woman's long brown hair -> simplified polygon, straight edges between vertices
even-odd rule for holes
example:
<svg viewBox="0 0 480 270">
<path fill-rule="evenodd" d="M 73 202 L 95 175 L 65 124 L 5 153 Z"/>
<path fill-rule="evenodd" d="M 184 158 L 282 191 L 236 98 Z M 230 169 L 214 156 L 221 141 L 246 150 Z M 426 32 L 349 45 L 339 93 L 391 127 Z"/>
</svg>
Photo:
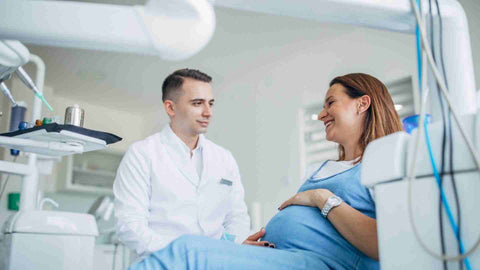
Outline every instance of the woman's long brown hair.
<svg viewBox="0 0 480 270">
<path fill-rule="evenodd" d="M 381 81 L 370 75 L 361 73 L 353 73 L 334 78 L 330 83 L 330 87 L 335 84 L 341 84 L 346 90 L 346 94 L 352 98 L 358 98 L 367 94 L 370 97 L 371 101 L 370 107 L 367 109 L 364 126 L 365 128 L 359 140 L 359 143 L 361 151 L 361 157 L 356 163 L 361 162 L 367 144 L 376 139 L 395 132 L 402 130 L 402 125 L 398 115 L 395 109 L 393 101 L 386 87 Z M 339 156 L 339 160 L 345 160 L 345 148 L 340 144 L 338 148 Z"/>
</svg>

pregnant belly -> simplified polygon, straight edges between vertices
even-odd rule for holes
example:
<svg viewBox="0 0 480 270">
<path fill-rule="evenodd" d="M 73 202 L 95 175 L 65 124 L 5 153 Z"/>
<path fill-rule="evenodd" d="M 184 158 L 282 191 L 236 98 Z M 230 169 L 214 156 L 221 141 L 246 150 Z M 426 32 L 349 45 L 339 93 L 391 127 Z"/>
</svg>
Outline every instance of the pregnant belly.
<svg viewBox="0 0 480 270">
<path fill-rule="evenodd" d="M 336 230 L 330 222 L 321 216 L 321 212 L 318 208 L 303 206 L 298 206 L 294 205 L 286 208 L 275 215 L 266 226 L 266 233 L 262 240 L 268 241 L 275 244 L 278 249 L 294 249 L 305 250 L 328 256 L 334 256 L 340 249 L 345 250 L 350 250 L 353 248 Z"/>
<path fill-rule="evenodd" d="M 275 244 L 277 249 L 292 249 L 308 251 L 315 253 L 323 258 L 324 262 L 336 269 L 346 268 L 354 269 L 359 260 L 359 256 L 366 257 L 341 236 L 329 221 L 322 216 L 318 208 L 303 206 L 289 206 L 275 215 L 269 222 L 265 228 L 267 234 L 261 239 Z M 366 267 L 363 269 L 378 269 L 378 263 L 368 258 L 366 262 L 371 263 L 371 267 Z"/>
</svg>

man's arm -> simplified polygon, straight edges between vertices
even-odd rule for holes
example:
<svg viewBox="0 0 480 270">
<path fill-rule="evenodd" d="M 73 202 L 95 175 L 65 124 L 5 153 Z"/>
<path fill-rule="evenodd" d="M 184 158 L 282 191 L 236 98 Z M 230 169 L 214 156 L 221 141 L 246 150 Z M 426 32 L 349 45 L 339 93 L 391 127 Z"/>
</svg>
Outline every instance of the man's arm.
<svg viewBox="0 0 480 270">
<path fill-rule="evenodd" d="M 138 146 L 132 145 L 123 158 L 117 172 L 114 183 L 113 190 L 115 197 L 115 215 L 117 219 L 116 228 L 117 235 L 124 244 L 131 249 L 135 250 L 139 254 L 149 253 L 162 248 L 175 238 L 174 236 L 164 235 L 159 235 L 149 228 L 148 223 L 151 192 L 150 165 L 150 161 L 147 155 L 140 150 Z"/>
<path fill-rule="evenodd" d="M 247 207 L 244 200 L 244 189 L 242 184 L 238 166 L 236 162 L 231 153 L 227 153 L 229 154 L 229 158 L 227 161 L 227 166 L 230 168 L 232 177 L 233 184 L 232 189 L 232 207 L 226 217 L 223 224 L 225 228 L 225 233 L 236 235 L 235 242 L 238 243 L 242 243 L 250 234 L 250 216 L 249 218 Z"/>
</svg>

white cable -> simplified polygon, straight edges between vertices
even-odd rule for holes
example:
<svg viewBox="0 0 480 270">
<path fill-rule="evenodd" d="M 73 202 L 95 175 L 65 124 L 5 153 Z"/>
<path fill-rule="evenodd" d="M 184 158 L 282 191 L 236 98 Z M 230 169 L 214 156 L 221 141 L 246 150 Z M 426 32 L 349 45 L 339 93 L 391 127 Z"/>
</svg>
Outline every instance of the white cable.
<svg viewBox="0 0 480 270">
<path fill-rule="evenodd" d="M 460 256 L 445 256 L 434 251 L 428 248 L 427 244 L 422 240 L 414 221 L 412 205 L 411 199 L 412 195 L 412 181 L 415 180 L 416 175 L 416 161 L 420 140 L 424 130 L 425 114 L 425 107 L 428 95 L 429 89 L 425 89 L 426 79 L 423 78 L 426 72 L 422 72 L 422 83 L 423 95 L 420 110 L 420 121 L 418 131 L 415 140 L 415 146 L 411 165 L 411 169 L 408 176 L 408 205 L 410 222 L 411 224 L 416 238 L 424 250 L 428 252 L 432 256 L 443 261 L 456 261 L 463 260 L 476 250 L 480 244 L 480 236 L 476 241 L 473 247 L 462 255 Z M 434 62 L 426 37 L 425 28 L 414 0 L 410 0 L 418 24 L 422 42 L 422 58 L 426 57 L 436 79 L 452 113 L 459 129 L 460 129 L 462 136 L 467 143 L 469 149 L 475 160 L 478 169 L 480 169 L 480 161 L 456 114 L 447 92 L 445 84 Z"/>
</svg>

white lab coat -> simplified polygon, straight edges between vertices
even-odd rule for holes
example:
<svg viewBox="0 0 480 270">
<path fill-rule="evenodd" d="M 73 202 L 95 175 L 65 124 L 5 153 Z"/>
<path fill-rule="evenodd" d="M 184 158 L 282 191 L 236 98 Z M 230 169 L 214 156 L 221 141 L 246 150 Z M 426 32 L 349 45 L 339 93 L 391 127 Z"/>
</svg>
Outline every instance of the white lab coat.
<svg viewBox="0 0 480 270">
<path fill-rule="evenodd" d="M 195 234 L 204 235 L 219 239 L 223 236 L 224 232 L 236 236 L 235 242 L 239 243 L 246 239 L 250 231 L 250 220 L 244 200 L 244 191 L 237 164 L 231 153 L 200 135 L 198 145 L 202 147 L 203 167 L 201 179 L 193 166 L 189 166 L 190 158 L 181 151 L 182 141 L 174 134 L 168 124 L 162 131 L 133 144 L 126 153 L 118 169 L 113 188 L 115 199 L 116 232 L 123 243 L 130 248 L 135 250 L 139 255 L 144 255 L 162 248 L 182 234 Z M 227 185 L 230 180 L 232 185 Z"/>
</svg>

